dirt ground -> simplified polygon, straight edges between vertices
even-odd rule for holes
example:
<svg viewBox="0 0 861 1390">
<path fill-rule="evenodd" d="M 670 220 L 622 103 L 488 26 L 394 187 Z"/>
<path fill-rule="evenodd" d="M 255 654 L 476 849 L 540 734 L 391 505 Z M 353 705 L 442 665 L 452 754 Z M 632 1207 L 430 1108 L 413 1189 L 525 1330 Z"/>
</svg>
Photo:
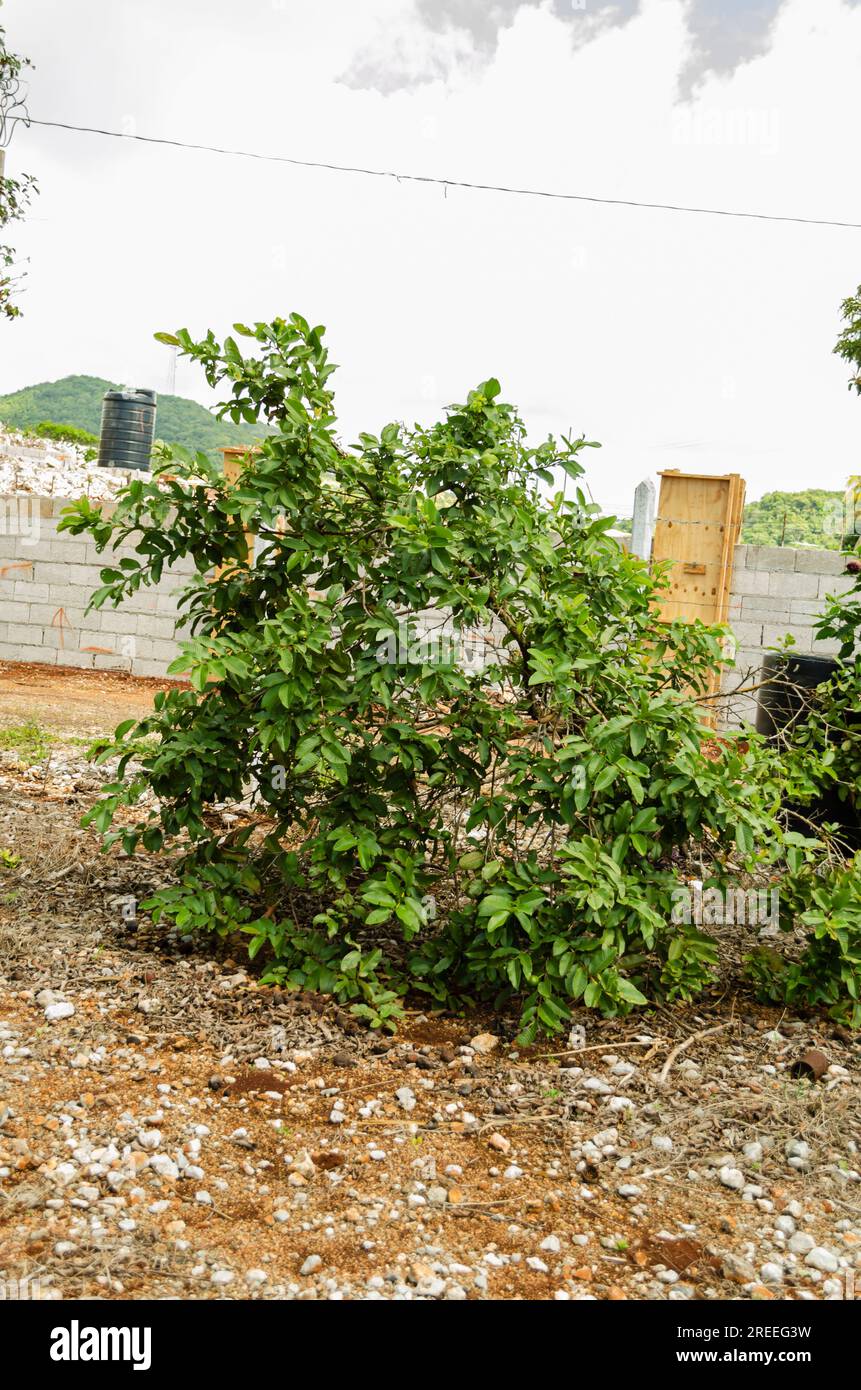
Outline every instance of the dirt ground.
<svg viewBox="0 0 861 1390">
<path fill-rule="evenodd" d="M 790 1016 L 754 1005 L 738 981 L 739 944 L 728 927 L 716 989 L 696 1007 L 645 1011 L 618 1022 L 578 1012 L 571 1044 L 517 1051 L 513 1016 L 428 1017 L 415 1008 L 394 1041 L 367 1031 L 330 1002 L 262 987 L 245 960 L 209 940 L 189 942 L 154 924 L 139 906 L 170 871 L 159 859 L 99 854 L 97 834 L 78 825 L 100 784 L 78 740 L 144 711 L 159 684 L 106 674 L 4 666 L 0 672 L 0 734 L 36 720 L 53 739 L 32 762 L 9 736 L 0 772 L 0 1281 L 30 1278 L 44 1297 L 402 1299 L 706 1299 L 839 1298 L 861 1266 L 861 1050 L 856 1039 L 818 1016 Z M 817 1083 L 793 1075 L 793 1064 L 809 1045 L 825 1051 L 830 1067 Z"/>
<path fill-rule="evenodd" d="M 0 720 L 5 726 L 34 721 L 60 734 L 95 735 L 112 731 L 124 718 L 141 717 L 151 708 L 153 693 L 180 685 L 176 681 L 134 677 L 122 672 L 81 670 L 30 663 L 1 662 L 0 667 Z"/>
</svg>

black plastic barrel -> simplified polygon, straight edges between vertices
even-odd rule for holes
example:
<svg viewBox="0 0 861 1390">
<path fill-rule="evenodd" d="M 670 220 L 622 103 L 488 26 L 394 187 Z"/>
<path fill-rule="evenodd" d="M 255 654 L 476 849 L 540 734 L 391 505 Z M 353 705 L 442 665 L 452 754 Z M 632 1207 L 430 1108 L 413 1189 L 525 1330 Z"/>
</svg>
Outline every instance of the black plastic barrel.
<svg viewBox="0 0 861 1390">
<path fill-rule="evenodd" d="M 792 726 L 805 721 L 811 705 L 811 692 L 835 673 L 839 665 L 837 659 L 797 654 L 769 653 L 763 661 L 757 708 L 756 728 L 759 733 L 773 739 L 791 730 Z"/>
<path fill-rule="evenodd" d="M 98 466 L 145 471 L 149 469 L 155 432 L 157 393 L 151 389 L 108 390 L 103 397 Z"/>
<path fill-rule="evenodd" d="M 812 692 L 833 675 L 840 665 L 838 659 L 773 653 L 765 657 L 762 668 L 756 725 L 757 731 L 776 742 L 783 738 L 791 738 L 795 726 L 806 721 L 812 704 Z M 783 809 L 787 814 L 789 828 L 808 835 L 825 822 L 837 826 L 839 836 L 853 852 L 861 847 L 861 805 L 857 804 L 855 792 L 850 789 L 848 796 L 841 797 L 836 787 L 831 786 L 809 803 L 786 802 Z"/>
</svg>

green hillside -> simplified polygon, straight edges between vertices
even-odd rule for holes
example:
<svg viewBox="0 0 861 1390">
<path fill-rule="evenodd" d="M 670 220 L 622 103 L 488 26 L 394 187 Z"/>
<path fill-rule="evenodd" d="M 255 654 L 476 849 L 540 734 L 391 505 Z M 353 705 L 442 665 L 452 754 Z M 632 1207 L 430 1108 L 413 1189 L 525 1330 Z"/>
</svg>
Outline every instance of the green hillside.
<svg viewBox="0 0 861 1390">
<path fill-rule="evenodd" d="M 84 430 L 97 435 L 100 428 L 102 398 L 106 390 L 117 389 L 116 383 L 89 376 L 68 376 L 57 381 L 38 384 L 0 397 L 0 421 L 17 429 L 32 428 L 47 421 Z M 264 432 L 255 426 L 234 424 L 228 420 L 220 421 L 199 403 L 178 396 L 158 394 L 156 436 L 166 442 L 209 453 L 227 445 L 239 446 L 252 443 Z"/>
</svg>

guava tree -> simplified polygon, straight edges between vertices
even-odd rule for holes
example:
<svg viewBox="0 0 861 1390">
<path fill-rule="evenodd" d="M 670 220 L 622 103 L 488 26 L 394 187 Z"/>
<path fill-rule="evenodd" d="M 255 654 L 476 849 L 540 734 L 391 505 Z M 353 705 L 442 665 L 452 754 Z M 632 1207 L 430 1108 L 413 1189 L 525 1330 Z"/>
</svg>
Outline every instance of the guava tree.
<svg viewBox="0 0 861 1390">
<path fill-rule="evenodd" d="M 150 476 L 132 480 L 109 515 L 83 498 L 62 525 L 92 534 L 100 548 L 133 543 L 135 551 L 106 566 L 94 604 L 117 603 L 189 555 L 197 570 L 182 599 L 192 633 L 177 664 L 191 684 L 157 696 L 151 716 L 121 725 L 104 757 L 120 756 L 119 770 L 90 819 L 129 853 L 168 851 L 177 856 L 177 882 L 149 906 L 181 928 L 246 934 L 250 953 L 268 956 L 268 979 L 335 993 L 377 1026 L 389 1023 L 408 989 L 442 1005 L 518 1000 L 524 1037 L 562 1028 L 575 1001 L 614 1015 L 657 998 L 691 997 L 711 980 L 717 945 L 695 925 L 671 920 L 682 854 L 694 848 L 700 876 L 718 884 L 756 856 L 775 828 L 773 786 L 759 774 L 756 740 L 709 741 L 697 701 L 720 654 L 719 633 L 700 624 L 661 621 L 648 568 L 606 535 L 612 525 L 577 487 L 585 438 L 527 442 L 524 425 L 490 379 L 431 426 L 389 424 L 347 448 L 338 439 L 324 331 L 296 316 L 237 329 L 225 342 L 166 334 L 226 395 L 221 414 L 269 428 L 234 484 L 205 456 L 171 448 Z M 458 661 L 458 646 L 428 636 L 447 614 L 453 631 L 491 630 L 495 643 L 484 666 Z M 226 830 L 212 808 L 246 798 L 251 813 Z M 561 470 L 576 482 L 573 497 L 554 490 Z M 155 793 L 155 808 L 129 816 L 147 790 Z M 247 563 L 246 530 L 254 535 L 253 563 Z"/>
</svg>

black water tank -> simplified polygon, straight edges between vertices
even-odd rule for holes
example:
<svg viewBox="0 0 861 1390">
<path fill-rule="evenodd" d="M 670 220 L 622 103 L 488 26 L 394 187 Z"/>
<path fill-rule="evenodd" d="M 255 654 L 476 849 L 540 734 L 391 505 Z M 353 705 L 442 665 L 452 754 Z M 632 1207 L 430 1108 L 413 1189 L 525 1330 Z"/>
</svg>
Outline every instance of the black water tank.
<svg viewBox="0 0 861 1390">
<path fill-rule="evenodd" d="M 811 700 L 809 693 L 832 676 L 839 667 L 837 659 L 796 654 L 769 653 L 764 659 L 760 678 L 761 686 L 758 697 L 756 727 L 757 732 L 771 738 L 776 737 L 807 718 Z"/>
<path fill-rule="evenodd" d="M 762 686 L 759 693 L 756 725 L 757 731 L 776 742 L 782 737 L 791 737 L 795 726 L 805 723 L 811 710 L 811 693 L 838 670 L 840 662 L 832 658 L 772 653 L 764 658 L 761 675 Z M 836 825 L 840 837 L 853 852 L 861 848 L 861 802 L 853 788 L 842 798 L 836 786 L 829 786 L 810 802 L 786 802 L 783 808 L 787 815 L 789 828 L 807 835 L 816 827 L 824 823 Z"/>
<path fill-rule="evenodd" d="M 157 392 L 141 388 L 107 391 L 103 398 L 98 463 L 101 467 L 119 468 L 145 471 L 149 469 L 155 431 Z"/>
</svg>

